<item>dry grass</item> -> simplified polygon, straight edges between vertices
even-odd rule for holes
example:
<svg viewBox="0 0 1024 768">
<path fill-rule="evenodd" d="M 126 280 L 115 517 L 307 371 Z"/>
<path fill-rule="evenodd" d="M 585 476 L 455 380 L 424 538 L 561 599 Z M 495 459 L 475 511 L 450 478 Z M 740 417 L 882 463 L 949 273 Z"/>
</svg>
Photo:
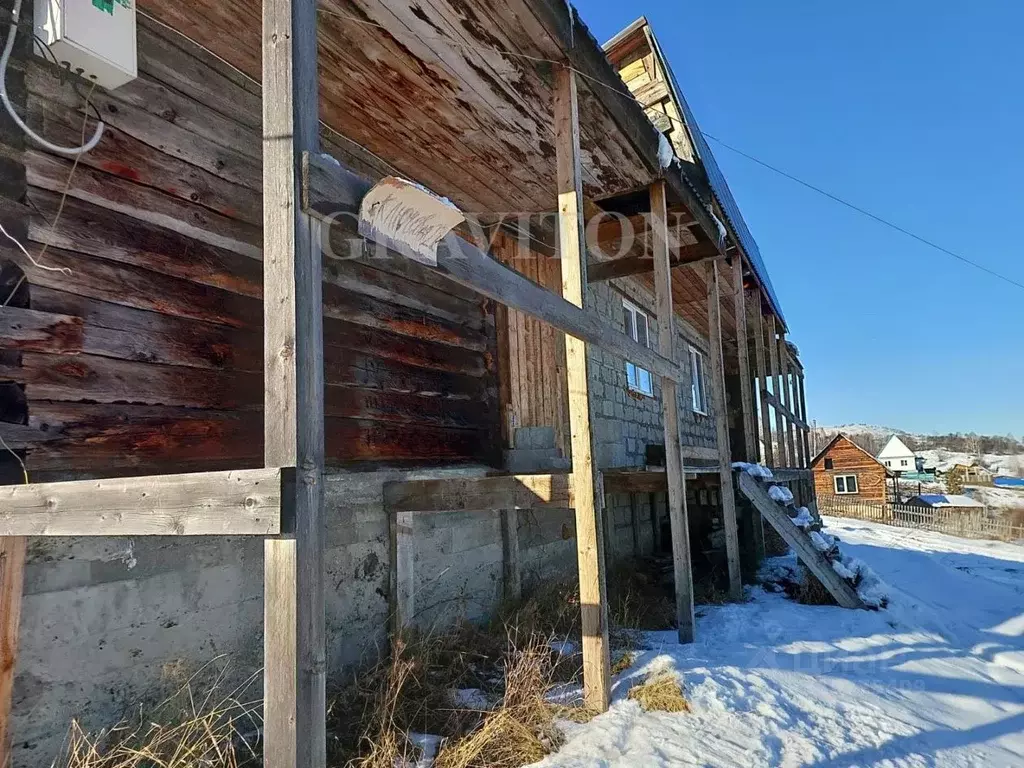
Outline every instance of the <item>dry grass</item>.
<svg viewBox="0 0 1024 768">
<path fill-rule="evenodd" d="M 448 741 L 442 747 L 435 761 L 436 768 L 517 768 L 540 760 L 560 745 L 562 738 L 554 724 L 555 710 L 546 699 L 551 687 L 552 657 L 547 640 L 534 635 L 523 647 L 511 650 L 505 672 L 505 692 L 498 706 L 484 716 L 479 726 L 466 736 Z"/>
<path fill-rule="evenodd" d="M 208 665 L 189 680 L 176 694 L 150 710 L 140 709 L 137 715 L 108 730 L 88 734 L 76 720 L 71 724 L 63 752 L 53 764 L 57 768 L 238 768 L 261 765 L 261 757 L 251 744 L 256 743 L 262 716 L 262 700 L 246 700 L 245 694 L 253 687 L 256 675 L 226 696 L 219 691 L 228 666 L 223 667 L 202 697 L 195 696 L 196 678 L 208 669 Z"/>
<path fill-rule="evenodd" d="M 630 668 L 635 663 L 636 655 L 633 651 L 626 651 L 613 662 L 611 666 L 611 674 L 614 676 L 620 674 Z"/>
<path fill-rule="evenodd" d="M 627 695 L 628 699 L 637 701 L 645 712 L 655 711 L 677 713 L 690 711 L 690 707 L 683 694 L 681 686 L 675 674 L 668 672 L 663 672 L 649 677 L 642 683 L 631 688 Z"/>
</svg>

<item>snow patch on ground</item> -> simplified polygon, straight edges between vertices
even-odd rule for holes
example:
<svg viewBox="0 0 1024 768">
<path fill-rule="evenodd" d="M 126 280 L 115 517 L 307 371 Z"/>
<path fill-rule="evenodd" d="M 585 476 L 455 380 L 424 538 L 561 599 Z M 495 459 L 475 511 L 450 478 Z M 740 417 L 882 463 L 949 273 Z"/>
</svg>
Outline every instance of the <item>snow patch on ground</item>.
<svg viewBox="0 0 1024 768">
<path fill-rule="evenodd" d="M 886 611 L 861 611 L 802 605 L 757 587 L 748 591 L 749 602 L 700 608 L 694 645 L 678 646 L 674 632 L 648 633 L 649 651 L 641 652 L 636 665 L 614 681 L 612 710 L 585 725 L 567 725 L 568 741 L 561 751 L 538 764 L 547 768 L 710 766 L 976 766 L 1024 765 L 1024 547 L 998 542 L 966 540 L 946 535 L 829 517 L 829 528 L 841 534 L 846 555 L 840 563 L 852 572 L 860 562 L 888 584 L 891 601 Z M 655 667 L 677 672 L 693 710 L 690 714 L 644 713 L 624 696 Z"/>
</svg>

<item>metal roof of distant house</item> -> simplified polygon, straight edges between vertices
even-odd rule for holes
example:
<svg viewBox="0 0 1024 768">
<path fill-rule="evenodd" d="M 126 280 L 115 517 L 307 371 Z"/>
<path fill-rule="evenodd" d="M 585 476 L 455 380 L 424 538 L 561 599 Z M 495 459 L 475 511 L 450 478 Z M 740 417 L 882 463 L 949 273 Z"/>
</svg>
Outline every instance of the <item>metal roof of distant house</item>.
<svg viewBox="0 0 1024 768">
<path fill-rule="evenodd" d="M 966 495 L 948 494 L 923 494 L 925 495 L 915 496 L 912 500 L 917 499 L 929 506 L 937 508 L 946 507 L 961 507 L 984 508 L 985 505 Z"/>
<path fill-rule="evenodd" d="M 646 26 L 654 52 L 662 63 L 673 97 L 680 105 L 685 128 L 707 175 L 713 193 L 727 219 L 726 224 L 734 234 L 764 289 L 773 310 L 785 327 L 785 319 L 758 246 L 747 226 L 738 206 L 692 111 L 683 95 L 673 71 L 646 17 L 641 17 L 605 44 L 605 49 L 642 26 Z"/>
</svg>

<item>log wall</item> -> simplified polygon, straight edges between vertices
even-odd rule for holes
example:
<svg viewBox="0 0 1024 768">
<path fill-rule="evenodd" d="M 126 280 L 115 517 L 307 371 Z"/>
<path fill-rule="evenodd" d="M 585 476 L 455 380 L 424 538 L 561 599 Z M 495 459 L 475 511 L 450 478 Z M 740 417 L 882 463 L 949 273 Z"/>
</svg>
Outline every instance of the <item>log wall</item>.
<svg viewBox="0 0 1024 768">
<path fill-rule="evenodd" d="M 2 428 L 11 447 L 27 449 L 33 479 L 71 474 L 134 474 L 262 465 L 262 422 L 261 107 L 259 87 L 183 39 L 139 17 L 140 79 L 109 94 L 97 88 L 90 100 L 109 126 L 101 144 L 78 162 L 6 140 L 3 158 L 25 168 L 28 249 L 37 255 L 45 244 L 44 263 L 72 274 L 36 267 L 5 240 L 0 256 L 26 271 L 30 309 L 0 309 L 0 348 L 17 352 L 0 358 L 0 380 L 23 384 L 28 399 L 28 426 Z M 494 463 L 499 441 L 493 309 L 477 296 L 407 261 L 350 259 L 345 235 L 335 228 L 324 272 L 327 453 L 329 463 L 475 460 Z M 81 142 L 83 91 L 61 81 L 49 70 L 32 62 L 26 70 L 27 113 L 35 128 L 53 141 L 73 146 Z M 340 136 L 326 135 L 324 148 L 373 176 L 387 173 Z"/>
</svg>

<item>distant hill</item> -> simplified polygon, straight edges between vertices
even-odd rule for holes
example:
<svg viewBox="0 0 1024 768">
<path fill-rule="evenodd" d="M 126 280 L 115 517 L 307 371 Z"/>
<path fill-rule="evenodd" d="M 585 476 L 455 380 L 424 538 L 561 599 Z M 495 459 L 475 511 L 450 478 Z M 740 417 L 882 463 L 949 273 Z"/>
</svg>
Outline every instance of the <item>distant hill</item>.
<svg viewBox="0 0 1024 768">
<path fill-rule="evenodd" d="M 816 426 L 812 432 L 813 451 L 817 452 L 838 432 L 842 432 L 872 455 L 877 455 L 890 437 L 895 433 L 913 450 L 920 452 L 938 450 L 980 457 L 987 455 L 1016 456 L 1024 453 L 1024 442 L 1011 435 L 982 435 L 971 433 L 925 434 L 908 432 L 894 427 L 864 424 L 847 424 L 836 426 Z"/>
</svg>

